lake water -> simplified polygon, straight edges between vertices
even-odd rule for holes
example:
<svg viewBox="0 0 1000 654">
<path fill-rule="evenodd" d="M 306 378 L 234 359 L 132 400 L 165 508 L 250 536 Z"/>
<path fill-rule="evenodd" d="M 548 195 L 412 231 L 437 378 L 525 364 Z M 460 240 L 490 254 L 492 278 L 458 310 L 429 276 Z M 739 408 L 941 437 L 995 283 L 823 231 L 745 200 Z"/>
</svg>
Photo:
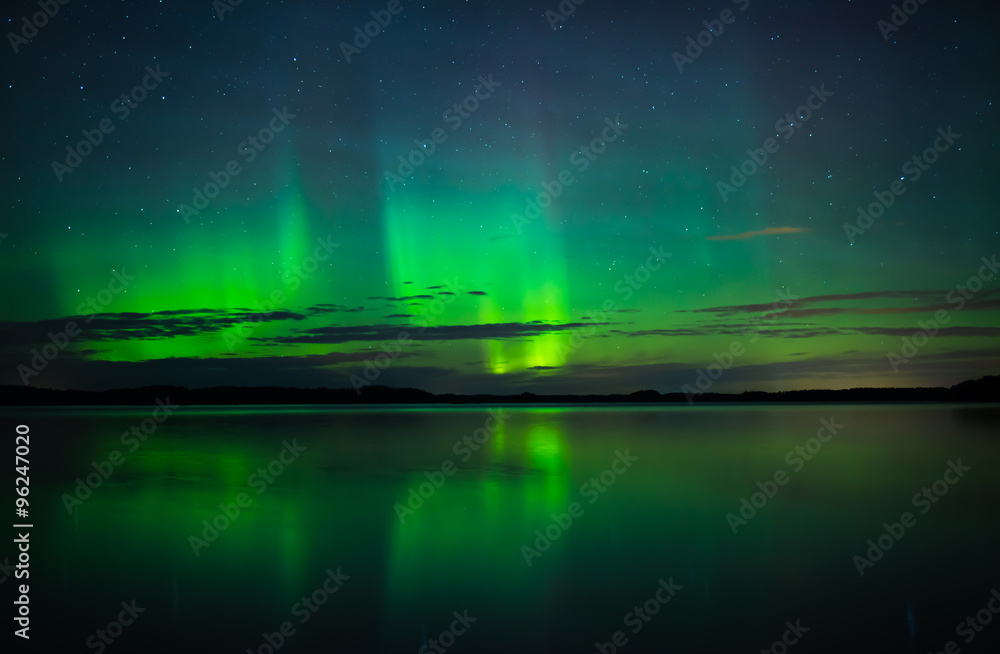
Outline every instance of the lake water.
<svg viewBox="0 0 1000 654">
<path fill-rule="evenodd" d="M 990 651 L 1000 639 L 1000 617 L 989 610 L 992 589 L 1000 588 L 1000 409 L 994 405 L 798 406 L 701 406 L 468 408 L 185 407 L 153 422 L 150 408 L 2 409 L 10 444 L 17 424 L 30 426 L 31 645 L 54 651 L 163 652 L 420 652 L 553 652 L 757 652 L 784 637 L 794 652 L 938 652 L 952 639 L 962 651 Z M 80 503 L 70 499 L 90 472 L 98 483 Z M 998 623 L 955 628 L 975 614 Z M 15 578 L 5 574 L 4 596 L 15 598 Z M 16 560 L 10 540 L 1 555 Z"/>
</svg>

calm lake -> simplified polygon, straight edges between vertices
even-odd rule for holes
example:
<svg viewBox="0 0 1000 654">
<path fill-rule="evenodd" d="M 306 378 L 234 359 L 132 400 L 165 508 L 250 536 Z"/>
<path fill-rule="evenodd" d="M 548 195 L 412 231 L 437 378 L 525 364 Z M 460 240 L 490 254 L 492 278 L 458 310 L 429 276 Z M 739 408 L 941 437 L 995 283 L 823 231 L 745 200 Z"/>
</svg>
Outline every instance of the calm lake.
<svg viewBox="0 0 1000 654">
<path fill-rule="evenodd" d="M 153 416 L 152 408 L 2 409 L 11 448 L 17 423 L 30 427 L 31 649 L 52 651 L 165 652 L 756 652 L 770 648 L 775 652 L 939 652 L 952 640 L 963 651 L 992 651 L 1000 636 L 1000 576 L 1000 409 L 995 405 L 702 406 L 457 408 L 183 407 Z M 4 596 L 14 599 L 19 581 L 4 570 Z M 17 562 L 10 539 L 0 555 Z"/>
</svg>

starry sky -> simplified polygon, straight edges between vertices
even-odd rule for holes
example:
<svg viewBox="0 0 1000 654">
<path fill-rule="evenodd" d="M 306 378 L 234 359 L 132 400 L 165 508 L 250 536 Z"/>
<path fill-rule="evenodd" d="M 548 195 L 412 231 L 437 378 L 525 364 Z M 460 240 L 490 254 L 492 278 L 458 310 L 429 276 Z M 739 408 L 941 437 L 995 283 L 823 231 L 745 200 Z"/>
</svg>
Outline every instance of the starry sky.
<svg viewBox="0 0 1000 654">
<path fill-rule="evenodd" d="M 998 370 L 998 224 L 994 201 L 997 154 L 995 10 L 932 0 L 894 17 L 892 2 L 728 0 L 694 5 L 663 2 L 307 2 L 71 2 L 48 18 L 33 1 L 5 4 L 0 243 L 0 383 L 55 388 L 103 389 L 139 385 L 413 386 L 435 392 L 675 392 L 698 384 L 713 391 L 948 385 Z"/>
</svg>

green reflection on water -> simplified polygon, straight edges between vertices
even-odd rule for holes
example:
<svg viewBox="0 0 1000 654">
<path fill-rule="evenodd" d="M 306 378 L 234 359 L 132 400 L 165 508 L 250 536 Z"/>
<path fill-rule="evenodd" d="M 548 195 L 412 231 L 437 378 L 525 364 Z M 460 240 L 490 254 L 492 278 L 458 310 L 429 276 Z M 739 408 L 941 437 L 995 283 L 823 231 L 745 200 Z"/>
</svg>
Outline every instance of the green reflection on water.
<svg viewBox="0 0 1000 654">
<path fill-rule="evenodd" d="M 528 542 L 533 532 L 551 522 L 551 514 L 564 512 L 572 500 L 563 423 L 548 416 L 524 414 L 519 416 L 520 424 L 499 425 L 490 442 L 466 463 L 412 515 L 401 522 L 392 515 L 391 540 L 387 578 L 386 611 L 391 615 L 413 614 L 413 607 L 426 603 L 446 580 L 452 593 L 471 595 L 487 592 L 509 597 L 520 596 L 519 602 L 545 601 L 538 594 L 527 591 L 538 583 L 539 571 L 528 568 L 520 552 L 520 546 Z M 409 476 L 395 499 L 404 506 L 410 498 L 410 491 L 428 480 L 422 471 Z"/>
<path fill-rule="evenodd" d="M 581 648 L 619 627 L 622 613 L 671 575 L 687 588 L 643 638 L 673 643 L 680 625 L 708 626 L 701 616 L 730 615 L 746 630 L 795 608 L 818 587 L 830 589 L 830 602 L 816 604 L 815 613 L 844 619 L 878 613 L 882 620 L 912 598 L 918 635 L 945 601 L 937 586 L 958 583 L 958 593 L 978 603 L 983 575 L 995 577 L 996 469 L 1000 469 L 995 416 L 945 407 L 810 407 L 594 410 L 519 409 L 465 462 L 451 450 L 455 439 L 483 425 L 485 410 L 198 412 L 169 420 L 79 507 L 75 523 L 58 498 L 119 444 L 122 429 L 149 414 L 106 414 L 53 424 L 50 450 L 40 450 L 38 500 L 52 509 L 37 551 L 60 571 L 39 581 L 53 613 L 81 611 L 74 636 L 90 634 L 107 607 L 138 593 L 155 608 L 181 625 L 205 621 L 205 632 L 250 645 L 290 616 L 291 604 L 316 588 L 328 566 L 353 576 L 346 589 L 289 647 L 289 654 L 313 638 L 352 626 L 365 635 L 389 633 L 380 652 L 418 645 L 422 628 L 435 637 L 452 611 L 469 607 L 486 618 L 469 638 L 470 651 L 486 651 L 473 639 L 509 644 L 513 633 L 573 633 L 582 624 Z M 948 460 L 961 457 L 974 468 L 864 579 L 858 578 L 850 557 L 910 505 L 912 494 L 941 476 Z M 725 518 L 779 468 L 791 479 L 735 536 Z M 196 558 L 187 540 L 243 491 L 253 503 Z M 392 508 L 451 457 L 459 469 L 403 524 Z M 292 433 L 310 448 L 259 495 L 246 478 L 276 457 Z M 574 502 L 581 502 L 585 513 L 529 567 L 520 551 Z M 580 495 L 580 486 L 610 466 L 618 449 L 641 458 L 592 504 Z M 797 472 L 785 459 L 787 452 L 806 443 L 831 414 L 845 427 Z M 950 581 L 954 556 L 970 561 L 959 583 Z M 833 601 L 844 595 L 857 605 Z"/>
</svg>

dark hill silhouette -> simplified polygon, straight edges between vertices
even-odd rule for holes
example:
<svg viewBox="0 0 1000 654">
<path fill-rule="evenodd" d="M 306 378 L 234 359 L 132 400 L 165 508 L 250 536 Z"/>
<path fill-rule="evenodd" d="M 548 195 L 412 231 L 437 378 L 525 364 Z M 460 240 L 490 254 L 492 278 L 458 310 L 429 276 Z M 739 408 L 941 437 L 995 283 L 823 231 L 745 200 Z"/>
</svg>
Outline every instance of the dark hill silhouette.
<svg viewBox="0 0 1000 654">
<path fill-rule="evenodd" d="M 435 394 L 412 388 L 366 387 L 358 394 L 352 389 L 261 387 L 218 387 L 194 389 L 176 386 L 152 386 L 102 391 L 58 390 L 9 385 L 0 387 L 0 405 L 15 406 L 134 405 L 151 405 L 159 398 L 181 405 L 403 404 L 584 404 L 607 403 L 663 403 L 686 404 L 689 399 L 682 393 L 662 394 L 654 390 L 641 390 L 630 394 L 586 395 L 538 395 L 531 393 L 513 395 L 469 394 Z M 691 397 L 692 402 L 762 403 L 945 402 L 1000 402 L 1000 376 L 986 376 L 976 380 L 965 381 L 951 387 L 915 388 L 857 388 L 838 390 L 801 390 L 781 392 L 749 391 L 739 394 L 704 393 Z"/>
</svg>

